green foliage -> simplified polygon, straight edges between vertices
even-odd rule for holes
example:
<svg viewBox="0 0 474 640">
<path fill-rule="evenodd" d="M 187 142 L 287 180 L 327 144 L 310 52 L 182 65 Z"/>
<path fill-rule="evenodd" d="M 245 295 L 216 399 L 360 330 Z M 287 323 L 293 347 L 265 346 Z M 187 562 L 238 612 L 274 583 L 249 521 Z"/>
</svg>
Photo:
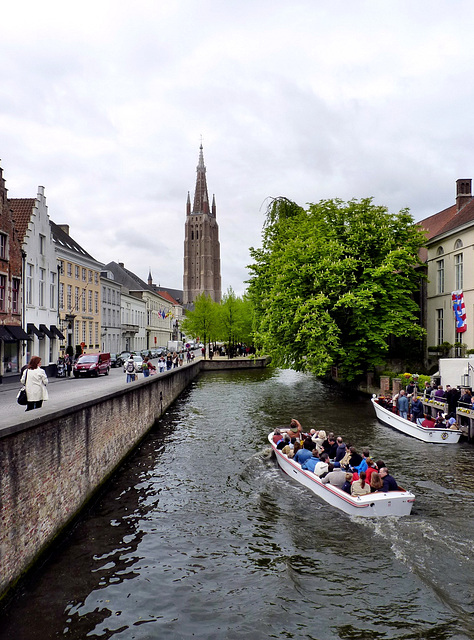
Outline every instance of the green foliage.
<svg viewBox="0 0 474 640">
<path fill-rule="evenodd" d="M 278 198 L 270 203 L 263 232 L 262 249 L 249 249 L 254 262 L 250 266 L 249 295 L 254 307 L 254 338 L 259 349 L 272 356 L 275 364 L 324 375 L 332 364 L 337 364 L 344 379 L 351 380 L 383 363 L 390 335 L 420 339 L 424 332 L 417 324 L 418 307 L 411 296 L 418 290 L 420 277 L 416 270 L 419 249 L 424 243 L 424 237 L 406 209 L 391 215 L 385 207 L 375 206 L 371 199 L 355 200 L 345 203 L 339 200 L 328 200 L 309 205 L 307 211 L 285 198 Z"/>
<path fill-rule="evenodd" d="M 187 312 L 185 319 L 181 323 L 182 330 L 185 334 L 200 338 L 204 345 L 211 341 L 216 340 L 219 327 L 219 305 L 213 301 L 209 295 L 201 294 L 194 302 L 194 310 Z"/>
</svg>

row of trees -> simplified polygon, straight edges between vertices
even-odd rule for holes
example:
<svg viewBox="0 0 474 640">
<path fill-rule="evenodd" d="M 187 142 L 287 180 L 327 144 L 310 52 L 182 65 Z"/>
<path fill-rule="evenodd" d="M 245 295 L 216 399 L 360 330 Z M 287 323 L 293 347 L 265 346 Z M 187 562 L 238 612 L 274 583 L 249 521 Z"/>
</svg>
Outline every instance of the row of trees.
<svg viewBox="0 0 474 640">
<path fill-rule="evenodd" d="M 229 348 L 238 343 L 252 344 L 252 304 L 247 296 L 237 297 L 230 286 L 221 303 L 213 302 L 210 296 L 205 294 L 198 296 L 194 302 L 194 310 L 187 313 L 182 323 L 181 328 L 184 333 L 199 339 L 205 344 L 219 341 L 227 343 Z"/>
<path fill-rule="evenodd" d="M 270 202 L 263 231 L 262 248 L 252 248 L 248 294 L 254 310 L 254 344 L 262 352 L 271 355 L 276 365 L 325 375 L 332 365 L 337 365 L 344 379 L 351 380 L 385 362 L 390 342 L 396 336 L 406 343 L 420 341 L 424 333 L 419 323 L 419 308 L 413 297 L 420 289 L 419 252 L 426 240 L 407 209 L 393 215 L 384 207 L 374 205 L 370 198 L 358 201 L 324 200 L 305 209 L 285 198 L 277 198 Z"/>
</svg>

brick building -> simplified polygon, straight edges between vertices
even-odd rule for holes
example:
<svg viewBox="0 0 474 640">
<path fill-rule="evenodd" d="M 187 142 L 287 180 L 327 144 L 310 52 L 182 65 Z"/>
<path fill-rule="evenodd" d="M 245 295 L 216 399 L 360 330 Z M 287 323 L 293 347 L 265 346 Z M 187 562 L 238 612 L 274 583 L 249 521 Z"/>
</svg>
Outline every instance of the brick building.
<svg viewBox="0 0 474 640">
<path fill-rule="evenodd" d="M 209 295 L 214 302 L 221 302 L 220 247 L 216 214 L 215 195 L 210 208 L 206 177 L 206 170 L 203 157 L 203 148 L 201 143 L 197 172 L 196 186 L 192 210 L 189 191 L 188 193 L 186 209 L 184 252 L 183 304 L 192 304 L 197 296 L 203 293 Z"/>
<path fill-rule="evenodd" d="M 21 285 L 22 267 L 22 253 L 19 234 L 16 229 L 12 210 L 9 204 L 2 168 L 0 166 L 0 376 L 11 374 L 17 374 L 21 368 L 28 336 L 22 327 L 22 289 Z"/>
</svg>

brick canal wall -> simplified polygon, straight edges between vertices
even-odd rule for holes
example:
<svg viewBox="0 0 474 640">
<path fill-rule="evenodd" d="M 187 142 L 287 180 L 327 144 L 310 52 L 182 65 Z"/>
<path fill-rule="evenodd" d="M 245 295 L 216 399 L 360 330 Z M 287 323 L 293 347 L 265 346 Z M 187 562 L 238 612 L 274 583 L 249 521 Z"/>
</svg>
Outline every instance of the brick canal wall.
<svg viewBox="0 0 474 640">
<path fill-rule="evenodd" d="M 98 397 L 65 410 L 43 415 L 28 422 L 2 429 L 0 435 L 0 597 L 4 596 L 24 573 L 80 511 L 104 481 L 108 478 L 151 428 L 155 422 L 199 373 L 208 367 L 209 362 L 199 360 L 192 364 L 124 386 L 119 391 Z M 221 361 L 224 369 L 242 369 L 241 360 Z M 254 361 L 248 359 L 246 368 L 261 367 L 266 358 Z"/>
</svg>

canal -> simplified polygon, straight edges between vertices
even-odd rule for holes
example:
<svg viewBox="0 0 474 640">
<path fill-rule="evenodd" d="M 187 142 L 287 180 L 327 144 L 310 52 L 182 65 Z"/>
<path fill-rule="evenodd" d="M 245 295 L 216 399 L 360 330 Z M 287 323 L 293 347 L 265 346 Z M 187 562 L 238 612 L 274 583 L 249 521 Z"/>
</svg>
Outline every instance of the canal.
<svg viewBox="0 0 474 640">
<path fill-rule="evenodd" d="M 427 445 L 377 424 L 368 398 L 348 395 L 307 375 L 285 370 L 209 373 L 197 378 L 111 480 L 63 542 L 56 547 L 42 567 L 35 570 L 0 615 L 0 637 L 13 640 L 86 639 L 183 639 L 222 640 L 282 638 L 325 640 L 406 639 L 465 640 L 474 638 L 474 449 L 472 445 Z M 288 423 L 291 417 L 299 418 L 305 428 L 316 427 L 334 431 L 361 448 L 368 446 L 376 459 L 383 458 L 397 481 L 417 494 L 411 517 L 374 520 L 350 517 L 324 503 L 281 472 L 271 456 L 265 437 L 274 427 Z"/>
</svg>

